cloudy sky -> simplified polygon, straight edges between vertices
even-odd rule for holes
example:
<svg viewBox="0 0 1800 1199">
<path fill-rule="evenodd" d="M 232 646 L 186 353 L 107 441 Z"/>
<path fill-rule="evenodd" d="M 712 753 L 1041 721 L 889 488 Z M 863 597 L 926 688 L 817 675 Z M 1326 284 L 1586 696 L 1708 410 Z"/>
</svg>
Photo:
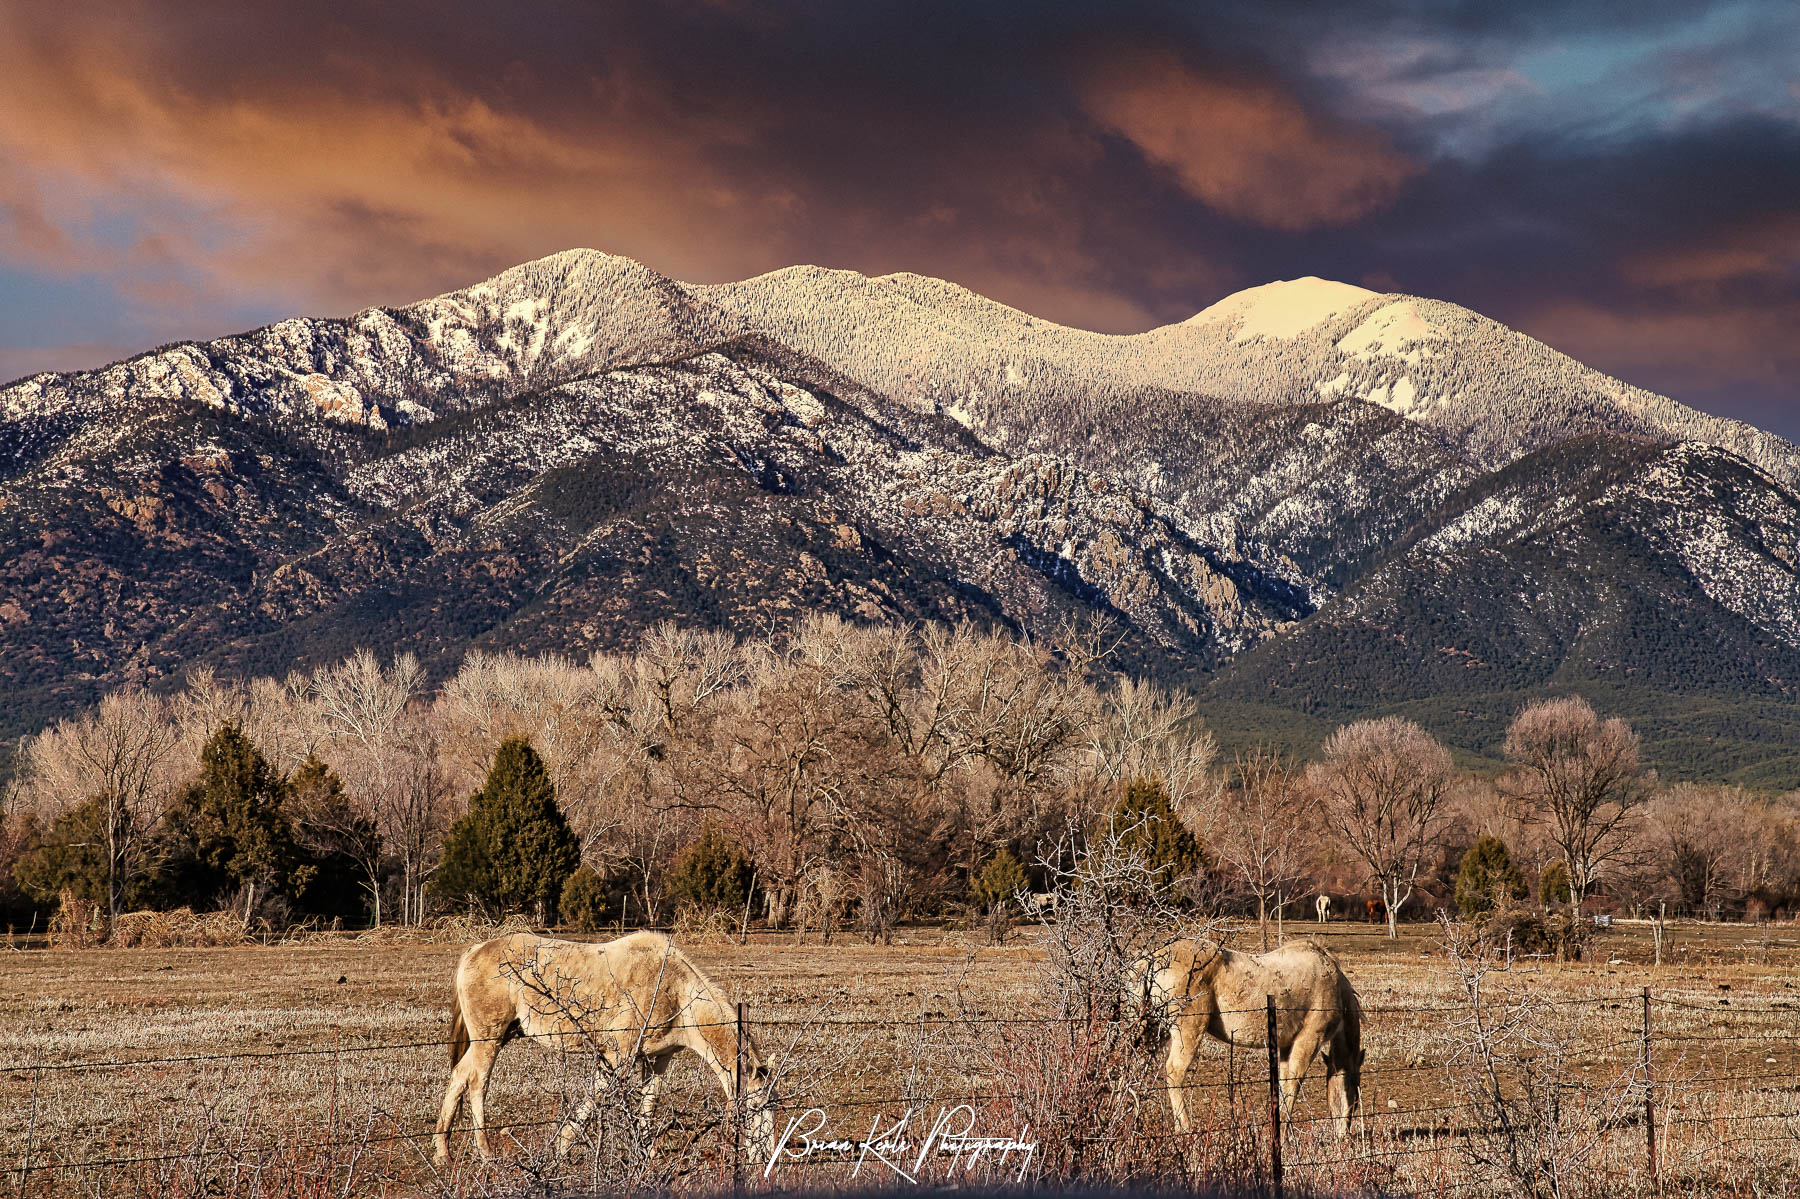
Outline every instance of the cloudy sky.
<svg viewBox="0 0 1800 1199">
<path fill-rule="evenodd" d="M 939 275 L 1054 320 L 1109 331 L 1134 331 L 1182 318 L 1239 287 L 1307 273 L 1452 300 L 1489 314 L 1630 381 L 1800 438 L 1800 6 L 1792 2 L 1342 0 L 1338 3 L 848 0 L 838 3 L 285 3 L 95 0 L 77 5 L 0 2 L 0 378 L 97 364 L 166 341 L 223 334 L 296 313 L 335 314 L 432 295 L 572 245 L 623 253 L 689 281 L 725 281 L 796 263 Z"/>
</svg>

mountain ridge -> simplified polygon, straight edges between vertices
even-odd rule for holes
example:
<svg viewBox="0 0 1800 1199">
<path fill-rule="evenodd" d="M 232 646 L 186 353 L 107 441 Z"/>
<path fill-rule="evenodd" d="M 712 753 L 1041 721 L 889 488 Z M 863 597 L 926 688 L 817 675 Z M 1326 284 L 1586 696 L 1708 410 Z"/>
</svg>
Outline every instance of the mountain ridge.
<svg viewBox="0 0 1800 1199">
<path fill-rule="evenodd" d="M 1534 686 L 1622 687 L 1660 712 L 1723 681 L 1788 718 L 1751 724 L 1800 743 L 1800 513 L 1792 445 L 1629 388 L 1463 308 L 1309 277 L 1236 292 L 1180 323 L 1125 336 L 1072 330 L 927 276 L 788 268 L 736 284 L 685 285 L 627 258 L 570 250 L 414 304 L 332 319 L 296 318 L 206 343 L 172 345 L 90 372 L 33 376 L 0 390 L 0 535 L 18 551 L 0 563 L 0 736 L 17 735 L 119 683 L 159 685 L 198 661 L 246 671 L 316 661 L 361 642 L 416 650 L 438 671 L 475 645 L 572 652 L 617 646 L 664 618 L 748 631 L 817 607 L 865 620 L 977 620 L 1035 634 L 1096 609 L 1120 628 L 1123 665 L 1187 681 L 1218 703 L 1305 714 L 1413 706 L 1442 728 L 1463 728 L 1420 685 L 1472 711 Z M 1689 729 L 1681 753 L 1747 770 L 1750 749 L 1701 752 Z M 1730 721 L 1707 736 L 1733 745 Z"/>
</svg>

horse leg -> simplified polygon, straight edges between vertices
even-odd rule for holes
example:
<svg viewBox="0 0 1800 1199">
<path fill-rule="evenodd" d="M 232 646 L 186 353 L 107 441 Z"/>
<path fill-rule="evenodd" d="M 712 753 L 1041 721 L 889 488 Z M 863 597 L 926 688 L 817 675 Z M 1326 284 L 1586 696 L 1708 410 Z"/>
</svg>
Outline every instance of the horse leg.
<svg viewBox="0 0 1800 1199">
<path fill-rule="evenodd" d="M 576 1139 L 592 1119 L 597 1109 L 600 1097 L 612 1091 L 617 1084 L 610 1074 L 610 1066 L 604 1059 L 597 1063 L 594 1083 L 588 1095 L 569 1117 L 564 1121 L 558 1133 L 556 1142 L 558 1157 L 566 1157 L 573 1147 Z"/>
<path fill-rule="evenodd" d="M 667 1071 L 674 1054 L 645 1057 L 643 1064 L 643 1089 L 637 1115 L 638 1136 L 645 1143 L 648 1156 L 656 1156 L 658 1149 L 654 1118 Z"/>
<path fill-rule="evenodd" d="M 644 1085 L 638 1114 L 641 1125 L 648 1126 L 654 1116 L 667 1071 L 672 1061 L 673 1053 L 647 1057 L 643 1064 Z"/>
<path fill-rule="evenodd" d="M 465 1058 L 453 1067 L 435 1130 L 434 1164 L 439 1167 L 447 1165 L 450 1159 L 449 1140 L 449 1131 L 462 1104 L 464 1095 L 468 1087 L 469 1077 L 463 1066 L 467 1058 L 465 1053 Z"/>
<path fill-rule="evenodd" d="M 498 1051 L 498 1039 L 485 1039 L 471 1044 L 452 1071 L 436 1127 L 434 1163 L 440 1166 L 447 1164 L 450 1158 L 449 1133 L 465 1097 L 469 1104 L 473 1129 L 478 1147 L 484 1159 L 491 1156 L 485 1134 L 483 1101 L 486 1083 Z"/>
<path fill-rule="evenodd" d="M 1333 1061 L 1327 1060 L 1327 1086 L 1333 1122 L 1337 1124 L 1340 1139 L 1349 1137 L 1351 1133 L 1352 1107 L 1349 1099 L 1346 1072 Z"/>
<path fill-rule="evenodd" d="M 1309 1023 L 1302 1026 L 1291 1045 L 1282 1068 L 1281 1088 L 1284 1111 L 1291 1112 L 1297 1099 L 1298 1090 L 1312 1061 L 1318 1050 L 1321 1038 L 1319 1030 Z"/>
<path fill-rule="evenodd" d="M 1170 1030 L 1168 1057 L 1166 1063 L 1166 1074 L 1170 1103 L 1175 1126 L 1179 1132 L 1188 1132 L 1192 1126 L 1187 1107 L 1187 1093 L 1184 1085 L 1197 1045 L 1189 1045 L 1178 1022 Z"/>
<path fill-rule="evenodd" d="M 487 1136 L 485 1113 L 485 1091 L 501 1044 L 496 1039 L 473 1045 L 465 1055 L 463 1065 L 471 1067 L 467 1096 L 474 1135 L 478 1149 L 484 1160 L 491 1160 L 493 1153 Z"/>
</svg>

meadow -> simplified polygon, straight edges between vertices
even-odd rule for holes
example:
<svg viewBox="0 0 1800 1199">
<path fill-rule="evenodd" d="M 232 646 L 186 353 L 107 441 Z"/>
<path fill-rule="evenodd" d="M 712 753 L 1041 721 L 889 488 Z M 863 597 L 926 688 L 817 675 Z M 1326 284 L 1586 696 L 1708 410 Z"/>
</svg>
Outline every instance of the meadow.
<svg viewBox="0 0 1800 1199">
<path fill-rule="evenodd" d="M 428 1139 L 447 1075 L 445 1042 L 451 971 L 462 946 L 399 935 L 319 935 L 289 943 L 201 949 L 18 949 L 6 954 L 0 1012 L 0 1117 L 9 1189 L 18 1194 L 487 1194 L 571 1182 L 618 1183 L 598 1151 L 557 1162 L 545 1146 L 589 1069 L 577 1056 L 518 1043 L 501 1053 L 488 1108 L 506 1151 L 492 1167 L 475 1161 L 465 1135 L 449 1172 L 432 1169 Z M 831 1131 L 858 1138 L 914 1108 L 914 1126 L 966 1100 L 982 1133 L 1039 1141 L 1033 1174 L 1267 1182 L 1267 1075 L 1261 1052 L 1209 1045 L 1188 1084 L 1200 1091 L 1196 1132 L 1174 1136 L 1153 1063 L 1112 1088 L 1138 1091 L 1102 1131 L 1124 1143 L 1082 1147 L 1068 1131 L 1113 1099 L 1083 1093 L 1083 1031 L 1044 1016 L 1045 929 L 1027 925 L 998 947 L 974 933 L 902 928 L 890 946 L 780 934 L 698 937 L 687 948 L 714 980 L 745 1003 L 753 1036 L 781 1073 L 781 1125 L 817 1105 Z M 1561 1193 L 1800 1194 L 1800 931 L 1789 925 L 1669 925 L 1658 968 L 1650 925 L 1622 924 L 1601 932 L 1585 962 L 1495 961 L 1478 985 L 1493 1028 L 1515 1015 L 1529 1033 L 1508 1043 L 1513 1134 L 1558 1153 Z M 1394 941 L 1373 925 L 1287 923 L 1286 936 L 1314 936 L 1338 953 L 1366 1008 L 1362 1119 L 1356 1137 L 1342 1143 L 1327 1131 L 1322 1086 L 1307 1085 L 1283 1132 L 1284 1178 L 1291 1191 L 1512 1194 L 1523 1185 L 1496 1164 L 1499 1108 L 1484 1103 L 1471 1021 L 1477 1014 L 1439 927 L 1409 924 Z M 637 1179 L 695 1192 L 732 1185 L 731 1125 L 712 1079 L 690 1058 L 673 1070 L 660 1153 Z M 746 1185 L 779 1188 L 850 1179 L 844 1155 L 823 1152 L 747 1173 Z M 1644 988 L 1650 989 L 1650 1087 L 1643 1086 Z M 1642 1116 L 1647 1092 L 1657 1135 L 1653 1178 Z M 1255 946 L 1255 929 L 1236 933 L 1238 947 Z"/>
</svg>

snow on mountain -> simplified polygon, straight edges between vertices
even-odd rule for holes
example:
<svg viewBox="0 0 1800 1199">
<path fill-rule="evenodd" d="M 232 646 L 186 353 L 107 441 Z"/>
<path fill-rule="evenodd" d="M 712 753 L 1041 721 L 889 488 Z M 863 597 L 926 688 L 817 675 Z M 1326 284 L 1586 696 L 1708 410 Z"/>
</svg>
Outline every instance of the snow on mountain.
<svg viewBox="0 0 1800 1199">
<path fill-rule="evenodd" d="M 996 445 L 1021 443 L 1043 428 L 1128 408 L 1146 390 L 1191 396 L 1194 405 L 1271 405 L 1359 399 L 1382 405 L 1427 428 L 1476 462 L 1494 467 L 1566 437 L 1597 431 L 1717 445 L 1751 461 L 1785 482 L 1800 483 L 1800 450 L 1777 436 L 1695 410 L 1596 372 L 1542 344 L 1456 305 L 1311 278 L 1267 284 L 1228 296 L 1184 322 L 1129 336 L 1103 335 L 1047 322 L 944 281 L 906 273 L 872 278 L 847 271 L 798 266 L 739 283 L 705 286 L 679 284 L 629 259 L 576 249 L 518 266 L 475 286 L 398 309 L 372 309 L 343 320 L 295 319 L 236 337 L 172 347 L 92 373 L 34 376 L 0 392 L 14 452 L 143 399 L 178 398 L 231 411 L 318 418 L 375 429 L 413 423 L 624 364 L 670 360 L 750 331 L 763 334 L 919 411 L 949 413 Z"/>
<path fill-rule="evenodd" d="M 1279 281 L 1241 291 L 1213 304 L 1185 322 L 1190 325 L 1235 324 L 1233 342 L 1243 342 L 1259 336 L 1290 339 L 1342 312 L 1376 297 L 1377 293 L 1355 286 L 1309 276 L 1290 281 Z"/>
<path fill-rule="evenodd" d="M 1378 309 L 1336 343 L 1338 349 L 1360 360 L 1369 361 L 1382 356 L 1399 359 L 1415 366 L 1434 352 L 1428 343 L 1444 340 L 1444 332 L 1423 317 L 1415 301 L 1399 300 Z"/>
<path fill-rule="evenodd" d="M 1736 421 L 1709 415 L 1597 372 L 1525 335 L 1454 304 L 1310 278 L 1263 285 L 1226 297 L 1184 322 L 1125 337 L 1097 334 L 1044 321 L 944 282 L 912 276 L 865 277 L 848 271 L 796 268 L 740 283 L 692 289 L 749 325 L 907 403 L 956 413 L 998 444 L 1010 444 L 1037 427 L 1131 404 L 1145 390 L 1187 394 L 1200 404 L 1273 405 L 1362 398 L 1416 421 L 1480 464 L 1495 467 L 1569 436 L 1599 432 L 1717 445 L 1750 460 L 1785 482 L 1800 483 L 1800 450 L 1784 439 Z"/>
<path fill-rule="evenodd" d="M 1229 687 L 1314 709 L 1388 688 L 1533 687 L 1556 673 L 1691 686 L 1669 663 L 1718 662 L 1712 674 L 1781 696 L 1800 687 L 1800 450 L 1780 438 L 1631 387 L 1458 305 L 1306 277 L 1237 292 L 1181 323 L 1122 337 L 1063 327 L 928 276 L 791 268 L 730 285 L 683 285 L 628 259 L 579 249 L 528 263 L 447 295 L 336 319 L 297 318 L 227 338 L 163 348 L 96 371 L 34 376 L 0 389 L 0 543 L 0 638 L 0 729 L 21 727 L 124 679 L 151 681 L 199 659 L 263 668 L 373 642 L 448 660 L 472 644 L 572 650 L 618 643 L 659 618 L 749 629 L 816 607 L 872 619 L 973 619 L 1036 632 L 1075 611 L 1101 609 L 1124 629 L 1133 660 L 1154 670 L 1228 669 Z"/>
</svg>

